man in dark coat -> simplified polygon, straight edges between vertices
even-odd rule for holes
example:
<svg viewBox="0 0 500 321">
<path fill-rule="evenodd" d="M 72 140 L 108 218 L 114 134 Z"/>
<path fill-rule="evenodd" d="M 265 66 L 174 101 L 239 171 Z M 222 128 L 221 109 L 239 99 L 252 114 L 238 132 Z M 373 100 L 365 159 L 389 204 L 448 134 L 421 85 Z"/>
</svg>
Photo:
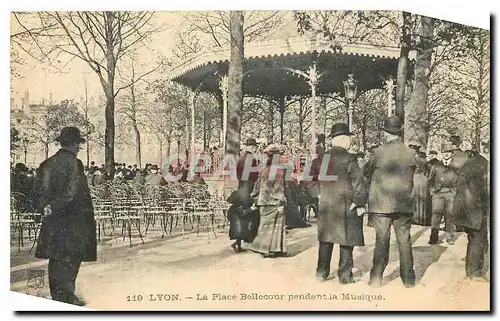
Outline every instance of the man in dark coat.
<svg viewBox="0 0 500 321">
<path fill-rule="evenodd" d="M 443 161 L 435 163 L 430 169 L 429 178 L 429 182 L 430 192 L 432 196 L 432 207 L 431 234 L 429 244 L 437 244 L 439 240 L 439 228 L 443 215 L 445 222 L 446 241 L 450 245 L 454 245 L 454 229 L 455 227 L 452 214 L 457 186 L 459 171 L 457 167 L 453 167 L 453 160 L 452 155 L 454 151 L 454 146 L 449 143 L 442 144 L 442 151 Z"/>
<path fill-rule="evenodd" d="M 405 287 L 412 287 L 415 283 L 410 233 L 413 211 L 413 179 L 416 166 L 416 152 L 405 145 L 400 139 L 402 124 L 398 116 L 392 116 L 385 119 L 383 129 L 386 133 L 387 142 L 376 149 L 366 167 L 367 178 L 370 182 L 368 202 L 368 209 L 371 215 L 371 223 L 376 231 L 376 240 L 372 267 L 370 275 L 370 285 L 377 287 L 381 286 L 384 271 L 387 265 L 389 257 L 390 227 L 394 226 L 399 251 L 400 265 L 400 275 Z"/>
<path fill-rule="evenodd" d="M 92 202 L 88 185 L 85 177 L 83 163 L 76 157 L 81 145 L 85 140 L 80 135 L 80 131 L 74 127 L 64 127 L 56 140 L 61 144 L 61 149 L 54 155 L 41 164 L 34 188 L 36 195 L 36 204 L 39 211 L 45 214 L 39 237 L 35 256 L 38 258 L 49 259 L 48 272 L 50 292 L 53 300 L 79 305 L 86 304 L 75 296 L 75 281 L 82 261 L 96 261 L 97 257 L 96 234 L 96 227 Z"/>
<path fill-rule="evenodd" d="M 238 182 L 238 188 L 237 190 L 239 202 L 244 205 L 241 209 L 248 209 L 252 204 L 252 199 L 251 194 L 257 181 L 259 176 L 259 172 L 258 168 L 259 164 L 256 153 L 258 148 L 257 140 L 251 138 L 246 141 L 246 152 L 238 159 L 236 171 Z M 259 214 L 249 218 L 250 239 L 256 236 L 259 224 Z M 239 252 L 242 251 L 241 244 L 242 239 L 236 239 L 236 241 L 231 245 L 235 251 Z"/>
<path fill-rule="evenodd" d="M 318 222 L 318 232 L 319 250 L 316 277 L 320 280 L 326 280 L 330 272 L 330 264 L 334 243 L 340 244 L 340 256 L 338 274 L 339 282 L 343 284 L 354 283 L 352 271 L 353 265 L 353 246 L 364 246 L 363 227 L 363 220 L 362 216 L 367 199 L 366 183 L 355 156 L 347 152 L 351 144 L 348 124 L 338 123 L 333 126 L 329 137 L 332 139 L 332 148 L 327 151 L 313 162 L 311 172 L 313 177 L 317 177 L 320 185 L 320 192 Z"/>
<path fill-rule="evenodd" d="M 167 184 L 167 183 L 163 177 L 159 172 L 159 169 L 157 165 L 153 165 L 151 166 L 150 167 L 150 173 L 149 175 L 145 177 L 145 185 L 163 186 Z"/>
<path fill-rule="evenodd" d="M 476 152 L 474 152 L 472 157 L 464 164 L 460 171 L 457 185 L 457 189 L 453 211 L 456 221 L 457 227 L 463 227 L 468 237 L 468 242 L 466 256 L 466 276 L 471 279 L 479 281 L 489 281 L 484 278 L 482 270 L 484 265 L 484 254 L 487 250 L 488 244 L 488 217 L 489 211 L 488 174 L 488 161 Z"/>
</svg>

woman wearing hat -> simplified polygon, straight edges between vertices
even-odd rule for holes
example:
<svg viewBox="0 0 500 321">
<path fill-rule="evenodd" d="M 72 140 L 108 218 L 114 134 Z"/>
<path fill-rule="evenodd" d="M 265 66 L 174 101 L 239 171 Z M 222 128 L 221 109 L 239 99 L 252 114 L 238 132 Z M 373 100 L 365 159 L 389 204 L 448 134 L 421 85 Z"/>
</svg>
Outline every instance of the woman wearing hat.
<svg viewBox="0 0 500 321">
<path fill-rule="evenodd" d="M 270 145 L 265 151 L 268 157 L 268 159 L 265 167 L 261 172 L 251 196 L 257 198 L 256 205 L 259 209 L 260 215 L 260 223 L 257 235 L 250 246 L 250 250 L 261 254 L 265 257 L 274 257 L 283 256 L 287 253 L 285 222 L 284 208 L 286 199 L 285 194 L 285 177 L 288 171 L 294 171 L 288 165 L 280 164 L 279 160 L 284 151 L 283 147 L 279 145 Z"/>
</svg>

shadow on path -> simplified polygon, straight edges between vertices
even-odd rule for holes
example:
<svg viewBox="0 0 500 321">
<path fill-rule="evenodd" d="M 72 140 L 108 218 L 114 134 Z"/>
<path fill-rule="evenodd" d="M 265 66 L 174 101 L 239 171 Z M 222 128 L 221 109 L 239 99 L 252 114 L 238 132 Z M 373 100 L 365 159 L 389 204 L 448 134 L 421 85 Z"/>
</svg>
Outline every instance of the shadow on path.
<svg viewBox="0 0 500 321">
<path fill-rule="evenodd" d="M 446 251 L 447 247 L 436 245 L 432 246 L 421 246 L 412 248 L 414 263 L 415 276 L 416 282 L 420 281 L 429 267 L 430 266 L 438 261 L 443 253 Z M 391 274 L 387 275 L 383 280 L 388 283 L 400 277 L 400 273 L 399 268 L 394 270 Z"/>
<path fill-rule="evenodd" d="M 372 245 L 364 247 L 361 255 L 354 257 L 354 267 L 358 270 L 354 273 L 354 277 L 361 277 L 370 271 L 372 266 L 373 252 L 376 244 L 372 244 Z M 399 260 L 398 249 L 394 233 L 391 233 L 391 241 L 394 242 L 390 244 L 389 255 L 389 263 L 394 261 Z M 415 243 L 430 227 L 422 227 L 418 231 L 411 235 L 411 244 Z"/>
</svg>

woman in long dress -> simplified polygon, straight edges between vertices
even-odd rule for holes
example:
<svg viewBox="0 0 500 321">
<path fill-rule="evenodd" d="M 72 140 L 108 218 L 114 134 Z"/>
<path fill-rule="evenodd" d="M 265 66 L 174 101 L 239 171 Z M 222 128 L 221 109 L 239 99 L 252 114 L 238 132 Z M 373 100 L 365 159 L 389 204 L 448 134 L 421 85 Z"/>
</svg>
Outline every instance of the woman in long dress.
<svg viewBox="0 0 500 321">
<path fill-rule="evenodd" d="M 250 246 L 250 250 L 261 254 L 265 257 L 277 257 L 286 255 L 287 250 L 286 237 L 284 208 L 286 199 L 285 194 L 285 175 L 288 168 L 288 164 L 280 164 L 279 159 L 284 150 L 280 145 L 270 145 L 266 151 L 268 158 L 266 166 L 261 173 L 253 191 L 252 196 L 257 198 L 256 205 L 259 209 L 260 215 L 260 223 L 257 235 Z"/>
</svg>

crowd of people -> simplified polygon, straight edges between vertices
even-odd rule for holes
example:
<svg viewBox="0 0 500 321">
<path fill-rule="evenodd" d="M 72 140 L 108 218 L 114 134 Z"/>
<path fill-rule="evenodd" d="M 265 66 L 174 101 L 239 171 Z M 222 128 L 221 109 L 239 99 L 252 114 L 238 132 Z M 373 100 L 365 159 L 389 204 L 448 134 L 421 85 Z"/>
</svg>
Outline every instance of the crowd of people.
<svg viewBox="0 0 500 321">
<path fill-rule="evenodd" d="M 249 249 L 266 257 L 286 256 L 287 250 L 285 223 L 290 210 L 289 204 L 297 200 L 290 192 L 294 186 L 302 186 L 308 193 L 307 201 L 303 204 L 316 209 L 319 249 L 316 275 L 319 280 L 326 280 L 330 273 L 330 263 L 334 244 L 340 244 L 340 256 L 338 279 L 340 283 L 353 283 L 353 247 L 365 245 L 363 231 L 363 215 L 368 214 L 368 225 L 376 230 L 376 239 L 369 285 L 381 287 L 384 270 L 388 264 L 390 235 L 390 227 L 394 226 L 399 252 L 401 278 L 405 287 L 413 287 L 416 283 L 410 233 L 411 224 L 431 226 L 430 247 L 441 242 L 439 236 L 440 226 L 444 217 L 445 229 L 444 238 L 448 246 L 454 245 L 456 231 L 468 233 L 468 245 L 465 259 L 466 275 L 472 280 L 487 281 L 483 274 L 484 256 L 488 247 L 489 187 L 488 180 L 488 161 L 475 150 L 461 151 L 461 137 L 454 135 L 443 145 L 440 153 L 431 150 L 428 157 L 418 144 L 405 145 L 401 139 L 402 123 L 396 115 L 385 119 L 383 127 L 386 143 L 373 147 L 364 154 L 350 154 L 351 134 L 347 124 L 340 123 L 333 126 L 329 136 L 331 140 L 328 145 L 324 134 L 318 137 L 317 154 L 311 165 L 312 180 L 300 181 L 300 176 L 288 179 L 286 173 L 295 168 L 284 155 L 286 147 L 272 144 L 264 150 L 268 160 L 259 172 L 252 172 L 244 178 L 245 166 L 257 167 L 260 159 L 254 139 L 247 140 L 247 150 L 238 162 L 238 188 L 228 200 L 232 205 L 230 211 L 230 238 L 236 241 L 231 246 L 238 252 L 243 251 L 241 242 L 250 243 Z M 326 179 L 330 175 L 336 179 Z"/>
<path fill-rule="evenodd" d="M 468 244 L 465 260 L 466 276 L 475 280 L 485 280 L 482 270 L 488 245 L 489 200 L 488 193 L 488 161 L 476 151 L 462 151 L 460 137 L 453 135 L 440 152 L 430 151 L 428 157 L 417 144 L 405 145 L 401 139 L 402 125 L 397 116 L 386 118 L 383 127 L 386 142 L 378 146 L 373 146 L 364 154 L 354 154 L 350 152 L 352 134 L 347 124 L 339 123 L 332 127 L 327 141 L 325 135 L 319 135 L 315 155 L 308 157 L 297 157 L 292 148 L 278 144 L 260 146 L 255 139 L 247 139 L 245 148 L 236 165 L 237 187 L 227 200 L 231 204 L 227 213 L 230 224 L 229 238 L 235 241 L 231 245 L 236 252 L 243 252 L 242 242 L 249 243 L 249 250 L 273 258 L 287 255 L 287 228 L 310 227 L 307 214 L 312 212 L 317 219 L 319 248 L 316 277 L 323 281 L 328 279 L 334 243 L 340 246 L 339 283 L 353 283 L 353 248 L 365 245 L 363 230 L 363 216 L 368 214 L 368 224 L 376 230 L 376 239 L 369 285 L 380 287 L 389 256 L 390 226 L 394 227 L 399 253 L 401 279 L 406 287 L 413 287 L 416 283 L 410 233 L 411 224 L 431 225 L 430 247 L 439 242 L 440 225 L 444 216 L 446 243 L 453 246 L 457 230 L 467 232 Z M 34 208 L 44 216 L 37 244 L 36 257 L 49 259 L 49 287 L 53 299 L 83 306 L 83 301 L 74 295 L 75 283 L 81 261 L 96 261 L 96 228 L 89 186 L 98 185 L 110 180 L 117 184 L 128 183 L 163 185 L 184 181 L 204 183 L 199 171 L 191 176 L 189 165 L 170 167 L 166 176 L 156 164 L 147 164 L 143 170 L 136 165 L 116 164 L 114 177 L 107 177 L 104 165 L 98 168 L 93 161 L 88 168 L 76 157 L 84 140 L 77 128 L 65 127 L 57 139 L 61 146 L 60 150 L 41 164 L 37 171 L 31 171 L 23 164 L 16 164 L 11 175 L 11 191 L 31 196 Z"/>
</svg>

